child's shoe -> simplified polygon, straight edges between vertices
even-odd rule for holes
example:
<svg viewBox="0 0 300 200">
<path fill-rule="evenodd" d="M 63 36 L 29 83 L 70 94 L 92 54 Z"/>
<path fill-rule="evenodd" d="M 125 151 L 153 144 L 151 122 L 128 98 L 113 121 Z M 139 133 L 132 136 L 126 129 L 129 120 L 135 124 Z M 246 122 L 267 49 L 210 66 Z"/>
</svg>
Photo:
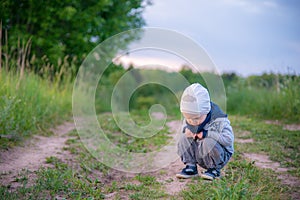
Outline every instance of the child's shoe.
<svg viewBox="0 0 300 200">
<path fill-rule="evenodd" d="M 209 180 L 213 180 L 221 177 L 221 175 L 220 170 L 214 169 L 208 169 L 207 171 L 202 174 L 201 175 L 202 178 Z"/>
<path fill-rule="evenodd" d="M 176 174 L 176 177 L 179 178 L 186 179 L 191 178 L 197 176 L 198 176 L 197 166 L 193 166 L 187 165 L 186 166 L 180 173 Z"/>
</svg>

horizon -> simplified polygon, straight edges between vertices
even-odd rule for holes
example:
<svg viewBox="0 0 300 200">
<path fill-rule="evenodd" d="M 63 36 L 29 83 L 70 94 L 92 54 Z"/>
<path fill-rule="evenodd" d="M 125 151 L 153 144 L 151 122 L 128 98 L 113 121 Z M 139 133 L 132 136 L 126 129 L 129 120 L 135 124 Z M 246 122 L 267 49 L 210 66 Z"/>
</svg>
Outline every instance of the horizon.
<svg viewBox="0 0 300 200">
<path fill-rule="evenodd" d="M 273 75 L 292 76 L 297 75 L 295 76 L 300 76 L 300 74 L 293 71 L 289 71 L 288 69 L 287 73 L 277 72 L 270 71 L 268 72 L 263 71 L 258 74 L 251 74 L 245 75 L 238 73 L 235 71 L 221 71 L 223 72 L 217 71 L 216 72 L 209 70 L 205 70 L 201 71 L 197 70 L 190 65 L 186 64 L 183 64 L 180 66 L 172 69 L 170 66 L 159 64 L 155 64 L 149 63 L 151 64 L 144 64 L 147 63 L 143 61 L 144 65 L 139 65 L 132 62 L 134 60 L 126 60 L 131 62 L 126 62 L 126 63 L 119 60 L 118 61 L 114 61 L 113 63 L 122 67 L 125 69 L 129 69 L 127 68 L 132 67 L 135 69 L 142 70 L 157 70 L 164 71 L 169 73 L 182 71 L 184 69 L 190 70 L 194 73 L 197 74 L 197 73 L 201 75 L 201 73 L 213 73 L 221 76 L 223 75 L 230 74 L 234 74 L 239 77 L 246 78 L 253 76 Z M 152 61 L 154 60 L 150 59 L 148 60 Z"/>
</svg>

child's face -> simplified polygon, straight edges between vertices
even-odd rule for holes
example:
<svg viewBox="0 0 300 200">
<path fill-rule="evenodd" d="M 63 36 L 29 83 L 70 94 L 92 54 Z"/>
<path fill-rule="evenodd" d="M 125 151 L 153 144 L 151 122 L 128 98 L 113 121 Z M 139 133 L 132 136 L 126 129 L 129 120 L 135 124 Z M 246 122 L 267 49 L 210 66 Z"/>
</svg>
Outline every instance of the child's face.
<svg viewBox="0 0 300 200">
<path fill-rule="evenodd" d="M 182 113 L 187 122 L 191 125 L 195 126 L 199 125 L 204 122 L 205 119 L 207 115 L 198 115 L 186 113 Z"/>
</svg>

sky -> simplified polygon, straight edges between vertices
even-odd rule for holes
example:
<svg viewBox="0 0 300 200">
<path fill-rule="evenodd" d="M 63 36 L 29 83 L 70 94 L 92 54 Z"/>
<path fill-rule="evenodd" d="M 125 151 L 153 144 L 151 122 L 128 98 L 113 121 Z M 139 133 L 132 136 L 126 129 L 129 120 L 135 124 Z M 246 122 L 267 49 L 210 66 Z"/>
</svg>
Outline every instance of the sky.
<svg viewBox="0 0 300 200">
<path fill-rule="evenodd" d="M 263 73 L 295 73 L 300 74 L 300 1 L 296 0 L 215 0 L 211 1 L 203 0 L 153 0 L 153 5 L 147 7 L 143 15 L 148 27 L 155 27 L 173 30 L 183 34 L 193 40 L 205 50 L 213 61 L 220 73 L 229 73 L 234 72 L 243 76 L 254 75 L 259 75 Z M 138 56 L 130 62 L 139 63 Z M 149 58 L 150 63 L 154 60 Z"/>
</svg>

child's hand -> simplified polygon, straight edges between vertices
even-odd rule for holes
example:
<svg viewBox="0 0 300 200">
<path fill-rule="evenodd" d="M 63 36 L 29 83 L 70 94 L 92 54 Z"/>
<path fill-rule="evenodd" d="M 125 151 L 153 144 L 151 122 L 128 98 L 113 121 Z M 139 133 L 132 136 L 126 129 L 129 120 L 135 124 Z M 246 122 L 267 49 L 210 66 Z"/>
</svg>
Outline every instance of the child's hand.
<svg viewBox="0 0 300 200">
<path fill-rule="evenodd" d="M 201 133 L 198 133 L 194 135 L 194 139 L 201 139 L 199 140 L 203 139 L 203 132 L 199 132 Z"/>
<path fill-rule="evenodd" d="M 200 139 L 202 139 L 203 135 L 203 133 L 202 132 L 195 134 L 191 132 L 187 127 L 185 130 L 185 134 L 187 138 Z"/>
<path fill-rule="evenodd" d="M 195 134 L 190 131 L 190 129 L 186 128 L 185 131 L 185 136 L 188 138 L 195 138 Z"/>
</svg>

